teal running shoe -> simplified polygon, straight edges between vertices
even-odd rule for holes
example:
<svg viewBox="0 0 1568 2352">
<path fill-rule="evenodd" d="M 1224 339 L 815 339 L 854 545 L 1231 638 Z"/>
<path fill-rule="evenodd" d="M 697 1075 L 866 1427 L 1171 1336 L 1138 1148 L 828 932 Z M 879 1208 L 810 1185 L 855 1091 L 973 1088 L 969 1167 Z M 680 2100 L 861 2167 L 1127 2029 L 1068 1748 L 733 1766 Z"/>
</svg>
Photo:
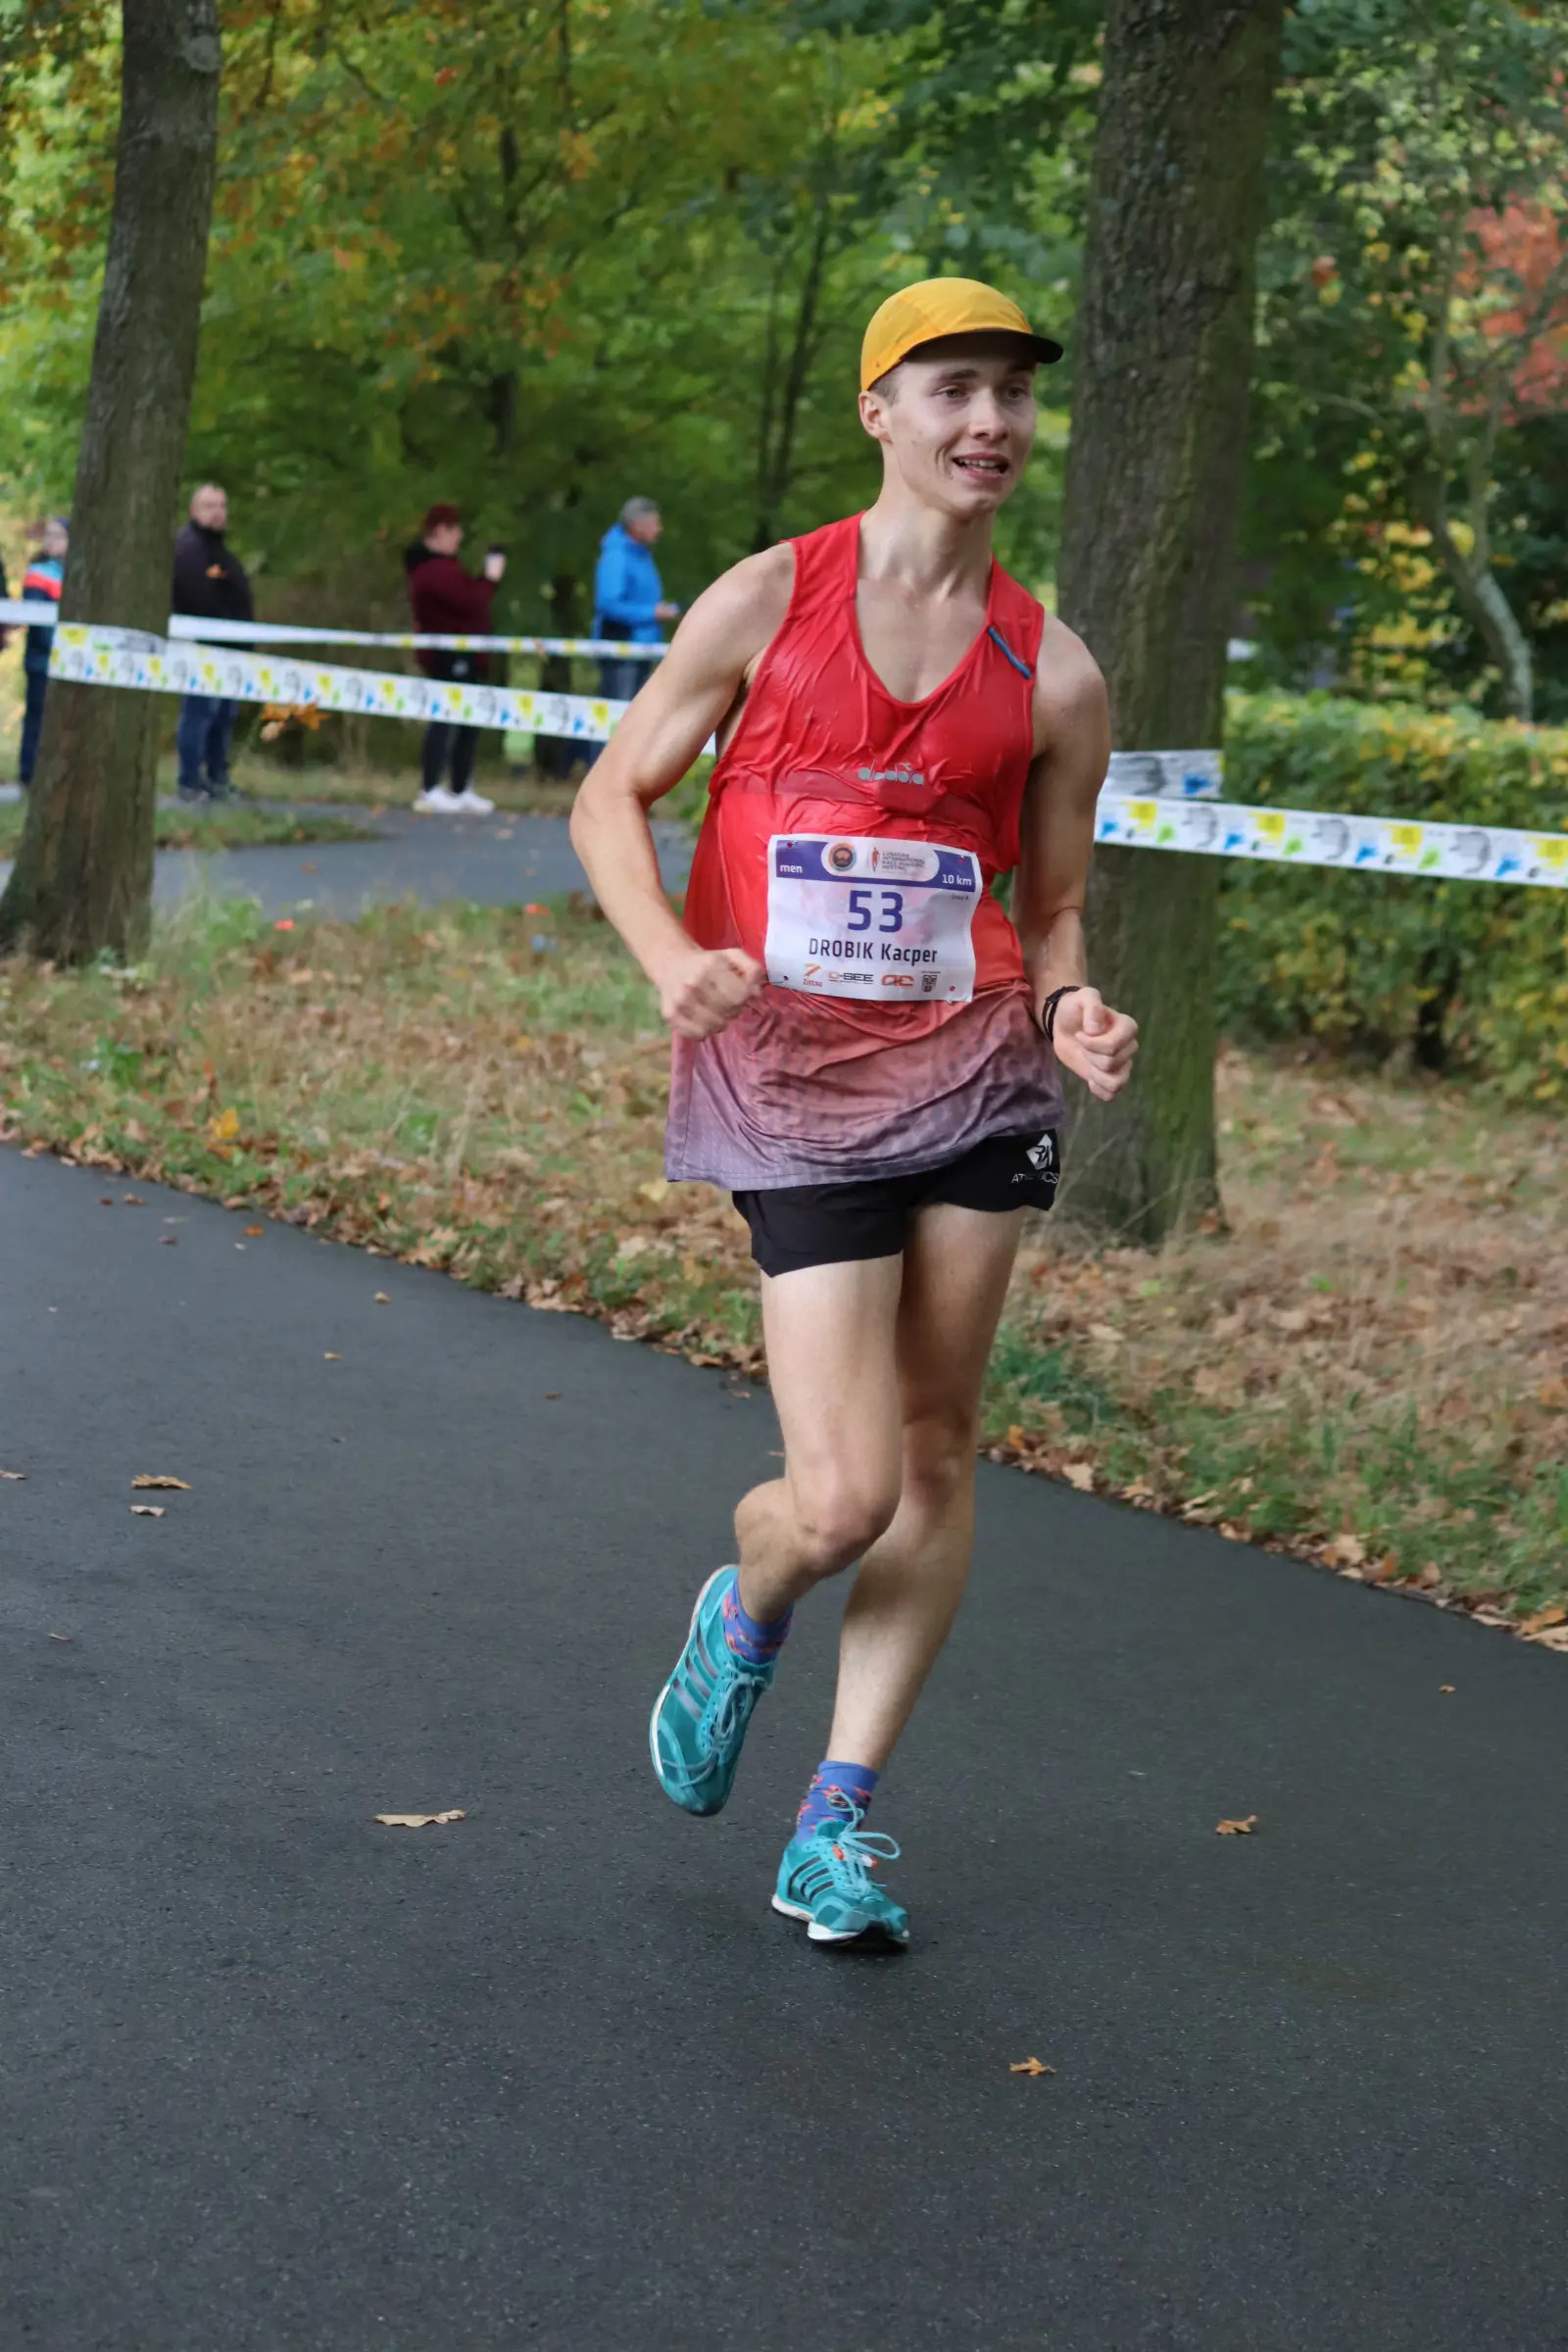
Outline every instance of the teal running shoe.
<svg viewBox="0 0 1568 2352">
<path fill-rule="evenodd" d="M 738 1570 L 730 1565 L 715 1572 L 703 1587 L 693 1612 L 687 1642 L 674 1672 L 656 1700 L 650 1722 L 650 1749 L 655 1772 L 665 1794 L 686 1811 L 703 1817 L 718 1813 L 728 1800 L 753 1709 L 773 1679 L 776 1660 L 755 1665 L 736 1656 L 725 1640 L 723 1602 L 738 1579 Z"/>
<path fill-rule="evenodd" d="M 840 1820 L 820 1822 L 808 1836 L 792 1838 L 782 1857 L 772 1907 L 780 1914 L 808 1924 L 808 1939 L 818 1943 L 886 1942 L 900 1948 L 908 1944 L 910 1932 L 907 1913 L 873 1883 L 869 1874 L 879 1860 L 897 1860 L 901 1849 L 889 1836 L 859 1830 L 863 1811 L 850 1806 Z"/>
</svg>

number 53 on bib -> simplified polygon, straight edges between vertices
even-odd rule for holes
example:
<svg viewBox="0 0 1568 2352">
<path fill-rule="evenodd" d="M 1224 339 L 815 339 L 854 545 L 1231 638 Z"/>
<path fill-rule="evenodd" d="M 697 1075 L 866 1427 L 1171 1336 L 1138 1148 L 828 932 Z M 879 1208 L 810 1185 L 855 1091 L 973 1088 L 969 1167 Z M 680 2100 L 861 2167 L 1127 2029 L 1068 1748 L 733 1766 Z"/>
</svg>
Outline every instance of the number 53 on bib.
<svg viewBox="0 0 1568 2352">
<path fill-rule="evenodd" d="M 764 960 L 771 985 L 830 996 L 902 1003 L 969 1001 L 976 973 L 971 928 L 983 886 L 979 863 L 973 853 L 945 845 L 898 838 L 773 836 L 768 843 L 768 916 Z"/>
</svg>

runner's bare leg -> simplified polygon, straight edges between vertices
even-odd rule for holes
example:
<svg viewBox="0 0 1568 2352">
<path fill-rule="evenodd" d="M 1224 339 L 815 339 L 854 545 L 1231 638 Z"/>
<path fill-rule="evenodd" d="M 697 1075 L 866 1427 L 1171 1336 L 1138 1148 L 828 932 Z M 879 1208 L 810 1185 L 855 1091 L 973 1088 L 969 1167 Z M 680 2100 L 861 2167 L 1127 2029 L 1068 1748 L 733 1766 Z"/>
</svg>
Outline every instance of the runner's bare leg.
<svg viewBox="0 0 1568 2352">
<path fill-rule="evenodd" d="M 839 1695 L 827 1754 L 882 1769 L 952 1624 L 966 1579 L 971 1537 L 975 1440 L 980 1391 L 1017 1243 L 1023 1213 L 988 1213 L 937 1203 L 915 1214 L 905 1255 L 836 1264 L 762 1280 L 763 1314 L 770 1383 L 785 1442 L 785 1474 L 749 1493 L 737 1510 L 743 1606 L 763 1622 L 778 1617 L 815 1583 L 861 1559 L 842 1637 Z"/>
<path fill-rule="evenodd" d="M 777 1619 L 820 1578 L 840 1572 L 864 1552 L 889 1526 L 899 1503 L 902 1458 L 897 1361 L 903 1258 L 892 1255 L 811 1267 L 760 1280 L 769 1382 L 786 1448 L 783 1474 L 744 1495 L 736 1513 L 742 1606 L 761 1623 Z"/>
<path fill-rule="evenodd" d="M 825 1754 L 883 1771 L 953 1623 L 966 1583 L 972 1545 L 978 1415 L 985 1371 L 1019 1240 L 1024 1212 L 991 1213 L 939 1202 L 916 1213 L 906 1250 L 898 1333 L 898 1373 L 903 1418 L 903 1484 L 896 1516 L 862 1560 L 843 1623 L 837 1699 Z"/>
</svg>

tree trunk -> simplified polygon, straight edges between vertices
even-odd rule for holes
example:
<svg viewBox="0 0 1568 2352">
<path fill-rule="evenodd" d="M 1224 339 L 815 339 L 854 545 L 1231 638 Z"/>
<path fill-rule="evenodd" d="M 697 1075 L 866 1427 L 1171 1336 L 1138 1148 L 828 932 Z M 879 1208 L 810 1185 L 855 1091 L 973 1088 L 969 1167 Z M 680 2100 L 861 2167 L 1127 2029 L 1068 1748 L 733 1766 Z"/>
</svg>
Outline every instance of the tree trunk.
<svg viewBox="0 0 1568 2352">
<path fill-rule="evenodd" d="M 1108 679 L 1117 745 L 1127 749 L 1200 749 L 1221 743 L 1227 640 L 1233 616 L 1252 335 L 1253 253 L 1262 219 L 1264 140 L 1280 47 L 1284 0 L 1109 0 L 1077 341 L 1057 608 L 1097 656 Z M 1108 1002 L 1140 1018 L 1141 1049 L 1132 1085 L 1113 1106 L 1087 1102 L 1076 1119 L 1062 1199 L 1076 1216 L 1123 1240 L 1153 1244 L 1217 1202 L 1212 1084 L 1218 861 L 1202 858 L 1114 848 L 1095 852 L 1087 906 L 1092 975 Z"/>
<path fill-rule="evenodd" d="M 72 547 L 61 609 L 64 617 L 164 631 L 169 609 L 173 525 L 195 368 L 216 158 L 220 51 L 216 0 L 122 0 L 122 99 L 114 203 L 74 498 Z M 64 961 L 135 954 L 146 937 L 151 901 L 157 742 L 165 707 L 155 695 L 56 681 L 49 688 L 39 759 L 15 869 L 0 908 L 0 949 L 23 949 Z"/>
</svg>

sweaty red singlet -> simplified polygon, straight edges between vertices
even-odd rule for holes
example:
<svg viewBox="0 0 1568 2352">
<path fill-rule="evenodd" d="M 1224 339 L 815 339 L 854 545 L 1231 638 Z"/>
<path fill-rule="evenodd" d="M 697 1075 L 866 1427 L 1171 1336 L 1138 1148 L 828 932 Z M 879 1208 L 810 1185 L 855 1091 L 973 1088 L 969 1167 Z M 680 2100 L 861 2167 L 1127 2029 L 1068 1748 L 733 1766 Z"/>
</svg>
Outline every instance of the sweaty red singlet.
<svg viewBox="0 0 1568 2352">
<path fill-rule="evenodd" d="M 768 845 L 772 836 L 800 834 L 936 842 L 976 855 L 986 886 L 973 917 L 974 996 L 965 1003 L 875 1004 L 768 985 L 714 1038 L 675 1041 L 665 1172 L 746 1190 L 911 1174 L 943 1164 L 988 1137 L 1039 1132 L 1059 1123 L 1063 1106 L 1055 1061 L 1034 1018 L 1016 933 L 989 886 L 1017 862 L 1019 810 L 1033 751 L 1033 681 L 1045 618 L 1040 604 L 994 564 L 984 626 L 955 672 L 922 702 L 900 702 L 881 683 L 862 652 L 857 611 L 858 515 L 795 540 L 795 582 L 786 620 L 761 657 L 734 735 L 714 769 L 685 904 L 685 927 L 705 948 L 739 947 L 762 961 L 767 929 Z"/>
</svg>

